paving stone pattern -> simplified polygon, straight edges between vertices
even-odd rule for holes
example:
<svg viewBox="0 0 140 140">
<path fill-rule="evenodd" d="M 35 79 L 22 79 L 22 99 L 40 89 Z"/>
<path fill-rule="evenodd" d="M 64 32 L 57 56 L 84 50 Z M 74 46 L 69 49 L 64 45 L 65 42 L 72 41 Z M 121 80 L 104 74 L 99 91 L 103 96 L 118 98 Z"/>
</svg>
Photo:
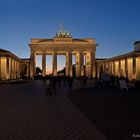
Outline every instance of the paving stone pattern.
<svg viewBox="0 0 140 140">
<path fill-rule="evenodd" d="M 67 85 L 63 86 L 57 85 L 57 93 L 53 95 L 49 96 L 45 96 L 45 90 L 46 84 L 42 81 L 36 80 L 38 81 L 31 81 L 24 83 L 4 84 L 0 84 L 0 140 L 106 140 L 106 137 L 92 124 L 68 98 L 67 96 L 69 92 Z M 74 85 L 72 90 L 78 88 L 85 87 L 74 80 Z M 92 82 L 87 85 L 92 86 Z"/>
</svg>

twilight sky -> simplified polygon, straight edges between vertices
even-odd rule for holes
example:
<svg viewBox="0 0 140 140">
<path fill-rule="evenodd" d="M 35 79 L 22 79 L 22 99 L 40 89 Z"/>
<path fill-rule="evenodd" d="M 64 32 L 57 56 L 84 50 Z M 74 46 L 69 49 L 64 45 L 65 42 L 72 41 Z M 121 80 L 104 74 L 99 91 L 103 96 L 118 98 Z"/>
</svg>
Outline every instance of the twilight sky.
<svg viewBox="0 0 140 140">
<path fill-rule="evenodd" d="M 72 37 L 77 38 L 96 38 L 97 43 L 99 43 L 97 50 L 96 57 L 109 57 L 131 51 L 133 50 L 133 42 L 136 40 L 140 40 L 140 0 L 0 0 L 0 48 L 6 49 L 13 52 L 18 56 L 23 57 L 29 57 L 30 52 L 28 44 L 31 38 L 50 38 L 54 37 L 55 33 L 59 28 L 60 23 L 62 22 L 65 28 L 71 31 Z"/>
</svg>

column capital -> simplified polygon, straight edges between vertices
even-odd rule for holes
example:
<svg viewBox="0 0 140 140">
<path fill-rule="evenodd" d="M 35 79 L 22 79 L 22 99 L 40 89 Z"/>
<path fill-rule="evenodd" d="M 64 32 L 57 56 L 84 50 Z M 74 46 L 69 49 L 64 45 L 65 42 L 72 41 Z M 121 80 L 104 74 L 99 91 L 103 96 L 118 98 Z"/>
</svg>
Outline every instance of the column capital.
<svg viewBox="0 0 140 140">
<path fill-rule="evenodd" d="M 55 50 L 54 49 L 53 54 L 57 54 L 57 51 Z"/>
</svg>

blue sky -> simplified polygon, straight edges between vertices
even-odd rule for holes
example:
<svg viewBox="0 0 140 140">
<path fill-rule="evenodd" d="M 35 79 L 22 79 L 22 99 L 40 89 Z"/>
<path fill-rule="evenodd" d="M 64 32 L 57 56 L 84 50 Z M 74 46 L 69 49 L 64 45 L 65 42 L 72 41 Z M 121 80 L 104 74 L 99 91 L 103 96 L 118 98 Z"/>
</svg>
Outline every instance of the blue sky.
<svg viewBox="0 0 140 140">
<path fill-rule="evenodd" d="M 109 57 L 131 51 L 133 50 L 133 42 L 136 40 L 140 40 L 140 0 L 56 0 L 58 1 L 52 0 L 0 0 L 0 48 L 6 49 L 11 51 L 17 55 L 23 57 L 29 57 L 30 51 L 28 45 L 31 38 L 50 38 L 54 37 L 55 33 L 59 28 L 60 23 L 62 22 L 65 28 L 71 31 L 73 38 L 96 38 L 97 43 L 99 43 L 97 50 L 96 57 Z"/>
</svg>

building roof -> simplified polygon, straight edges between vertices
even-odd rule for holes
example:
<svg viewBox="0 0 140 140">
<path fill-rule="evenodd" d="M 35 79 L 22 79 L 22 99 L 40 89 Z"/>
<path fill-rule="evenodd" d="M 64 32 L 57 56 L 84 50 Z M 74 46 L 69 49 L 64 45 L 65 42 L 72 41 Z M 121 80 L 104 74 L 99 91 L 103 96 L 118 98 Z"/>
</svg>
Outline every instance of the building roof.
<svg viewBox="0 0 140 140">
<path fill-rule="evenodd" d="M 0 48 L 0 54 L 2 52 L 7 53 L 11 53 L 7 50 L 5 50 Z"/>
<path fill-rule="evenodd" d="M 140 43 L 140 39 L 139 41 L 135 41 L 134 44 L 135 45 Z"/>
<path fill-rule="evenodd" d="M 0 47 L 0 57 L 10 57 L 16 59 L 20 59 L 20 58 L 11 52 L 7 50 L 1 49 Z"/>
<path fill-rule="evenodd" d="M 101 61 L 105 62 L 103 61 L 107 62 L 110 61 L 114 61 L 127 58 L 136 57 L 140 57 L 140 52 L 139 52 L 134 51 L 130 52 L 116 56 L 110 58 L 104 59 L 97 59 L 97 62 L 101 62 L 99 61 L 103 62 Z"/>
</svg>

